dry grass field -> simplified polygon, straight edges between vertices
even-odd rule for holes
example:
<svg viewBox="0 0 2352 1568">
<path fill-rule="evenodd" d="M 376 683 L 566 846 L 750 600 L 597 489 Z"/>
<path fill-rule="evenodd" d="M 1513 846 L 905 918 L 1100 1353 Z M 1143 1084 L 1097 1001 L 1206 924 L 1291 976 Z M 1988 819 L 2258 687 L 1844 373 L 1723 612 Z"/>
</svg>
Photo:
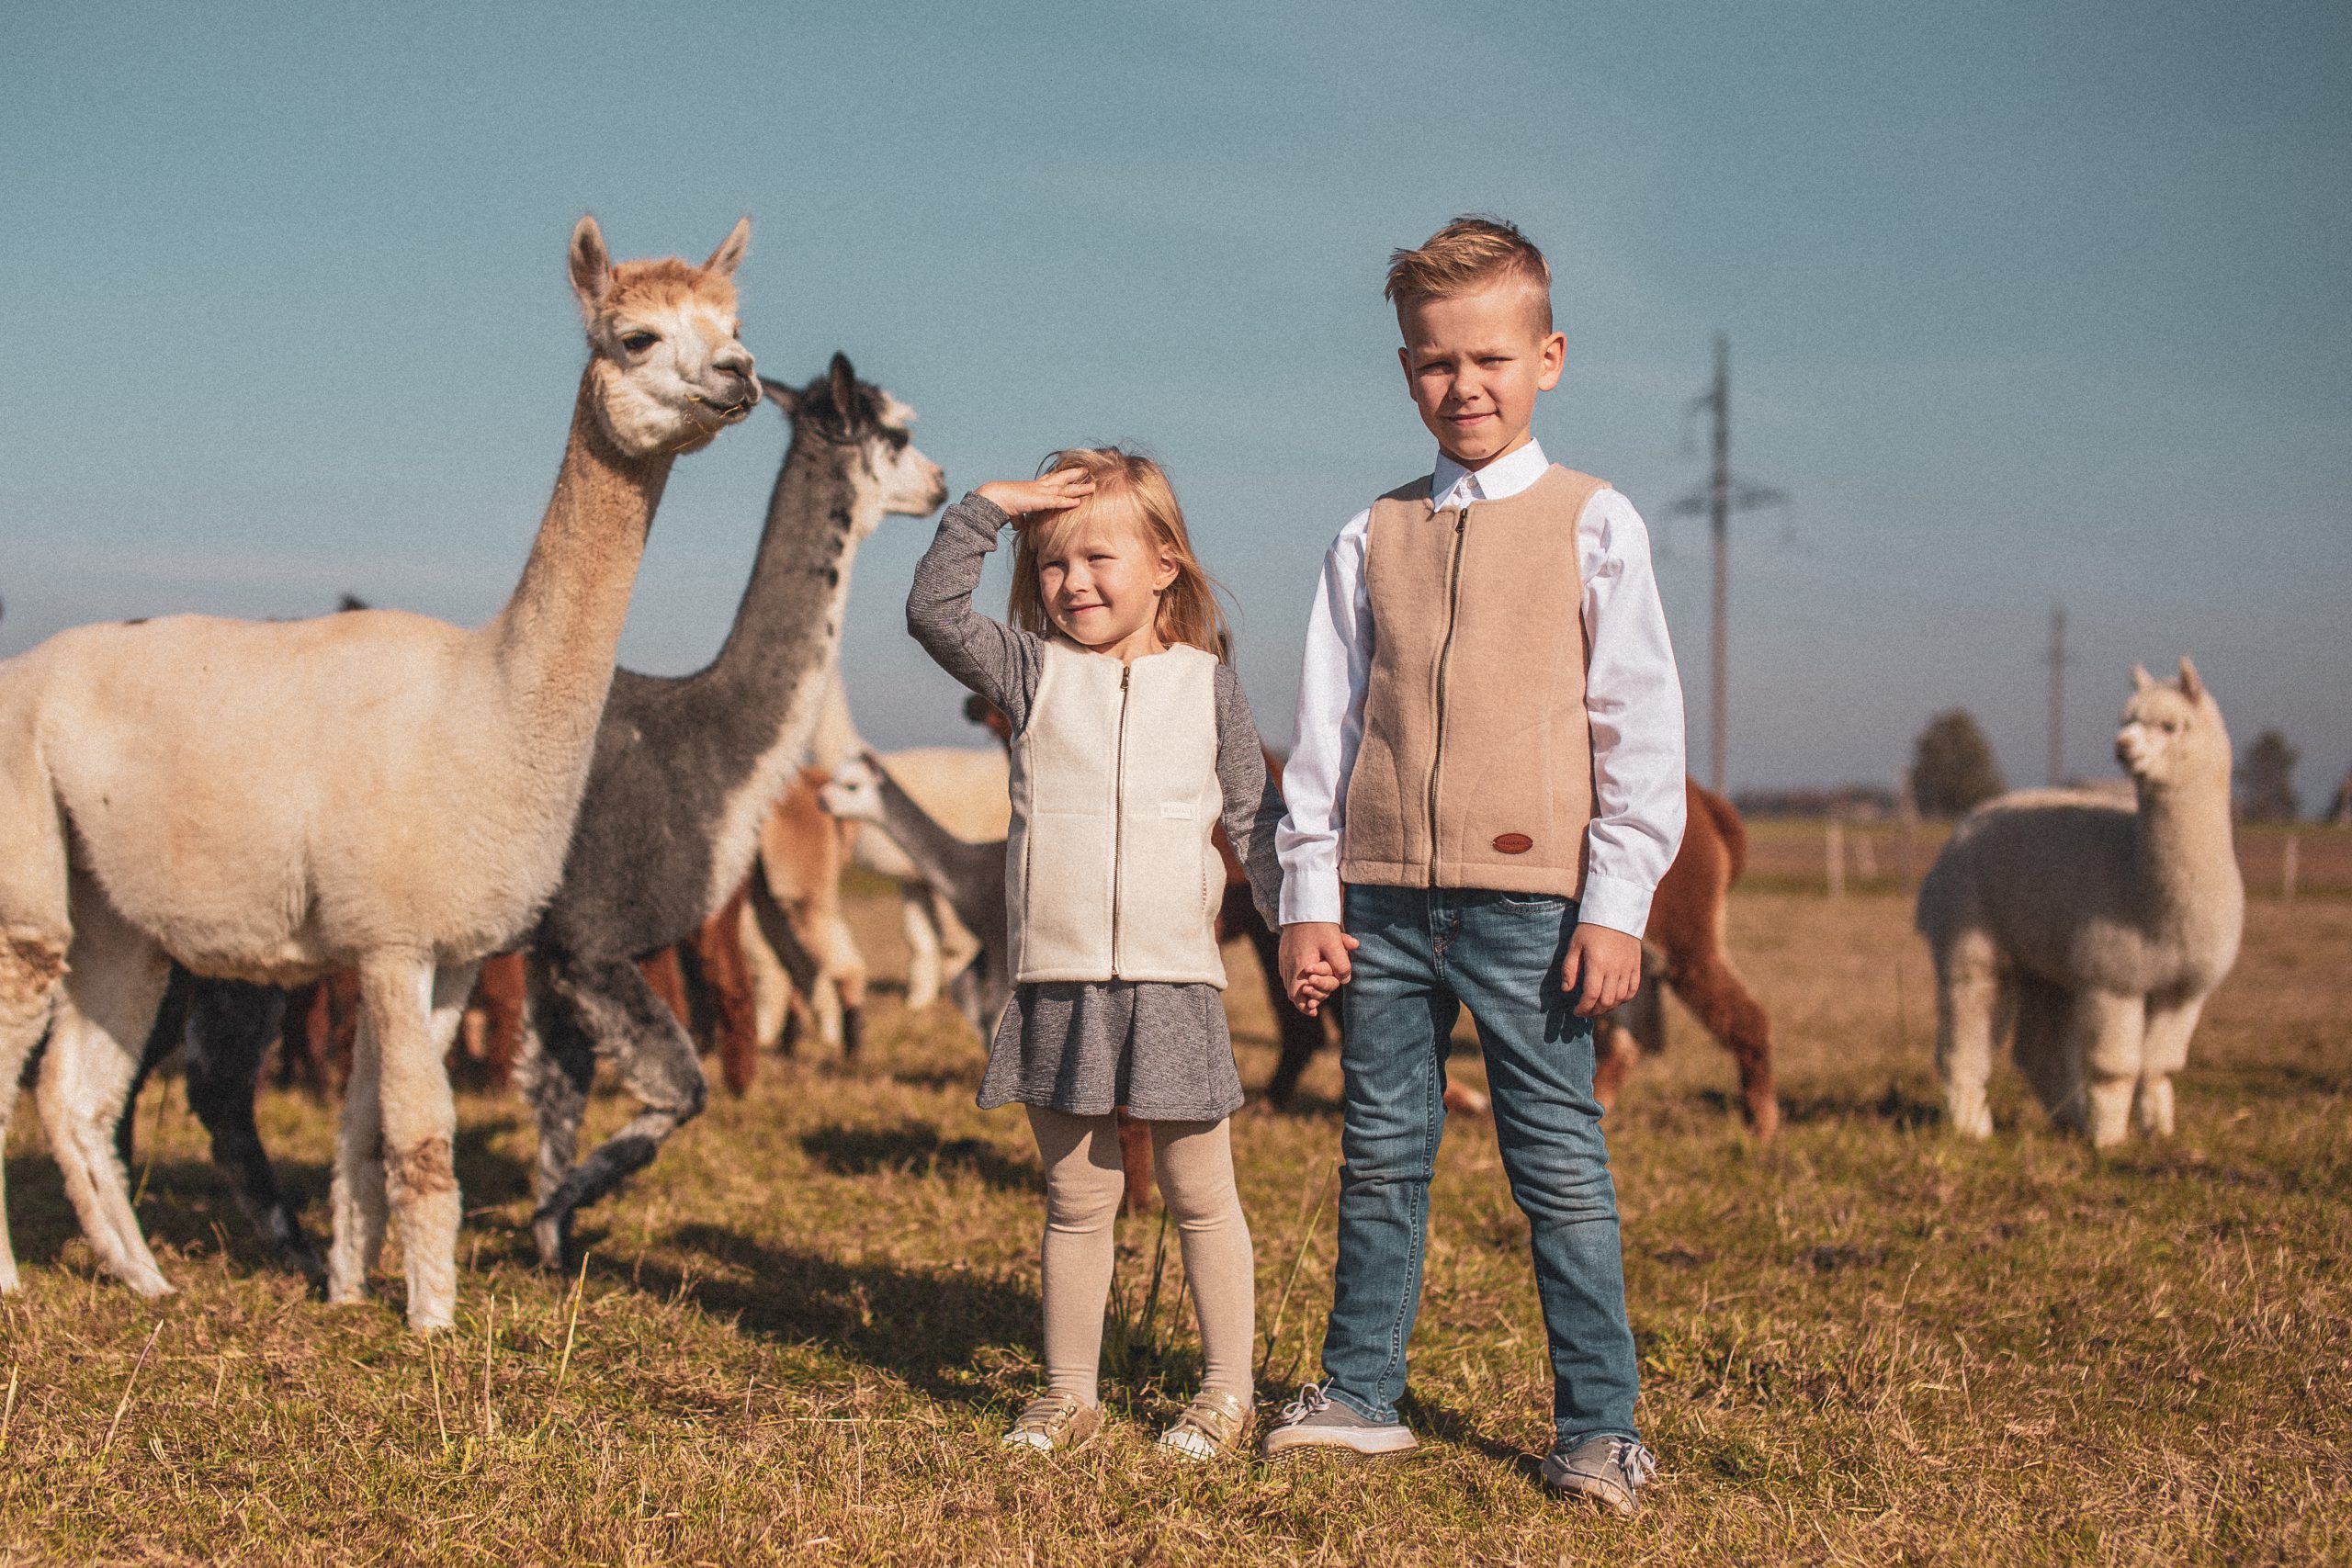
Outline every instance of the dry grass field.
<svg viewBox="0 0 2352 1568">
<path fill-rule="evenodd" d="M 27 1287 L 0 1306 L 0 1560 L 131 1562 L 2352 1562 L 2352 901 L 2256 902 L 2245 959 L 2211 1009 L 2181 1087 L 2182 1136 L 2106 1158 L 2046 1132 L 2012 1076 L 1999 1081 L 2000 1134 L 1982 1147 L 1948 1139 L 1933 1111 L 1927 964 L 1899 897 L 1763 893 L 1735 900 L 1736 953 L 1778 1017 L 1789 1124 L 1776 1148 L 1755 1149 L 1731 1118 L 1729 1066 L 1683 1018 L 1612 1123 L 1646 1427 L 1665 1470 L 1631 1525 L 1562 1508 L 1534 1483 L 1547 1390 L 1524 1235 L 1485 1127 L 1457 1124 L 1444 1149 L 1409 1417 L 1429 1440 L 1412 1462 L 1180 1465 L 1148 1446 L 1198 1369 L 1172 1258 L 1153 1287 L 1158 1221 L 1126 1220 L 1102 1440 L 1059 1462 L 1001 1457 L 993 1439 L 1037 1378 L 1038 1171 L 1020 1117 L 973 1110 L 978 1048 L 945 1019 L 882 1004 L 860 1064 L 775 1063 L 747 1100 L 721 1100 L 586 1230 L 595 1250 L 579 1280 L 548 1280 L 527 1267 L 526 1118 L 513 1101 L 462 1101 L 461 1173 L 469 1207 L 458 1331 L 424 1342 L 401 1329 L 396 1275 L 369 1307 L 329 1311 L 265 1263 L 209 1168 L 177 1083 L 155 1085 L 141 1106 L 140 1211 L 182 1292 L 154 1306 L 95 1276 L 29 1113 L 8 1146 L 8 1199 Z M 1259 1252 L 1267 1398 L 1309 1374 L 1329 1286 L 1337 1070 L 1322 1063 L 1305 1115 L 1245 1111 L 1235 1137 Z M 322 1225 L 332 1117 L 303 1099 L 270 1096 L 264 1128 Z M 1232 992 L 1250 1082 L 1272 1066 L 1262 1007 L 1246 982 Z M 875 948 L 888 951 L 889 911 L 860 909 Z"/>
</svg>

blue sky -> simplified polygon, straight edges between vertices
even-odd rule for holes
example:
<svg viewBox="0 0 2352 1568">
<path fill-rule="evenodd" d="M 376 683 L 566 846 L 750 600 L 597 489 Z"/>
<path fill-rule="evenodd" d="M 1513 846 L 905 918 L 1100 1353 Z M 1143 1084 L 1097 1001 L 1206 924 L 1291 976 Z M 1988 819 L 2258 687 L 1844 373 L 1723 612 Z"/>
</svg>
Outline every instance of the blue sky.
<svg viewBox="0 0 2352 1568">
<path fill-rule="evenodd" d="M 2352 765 L 2352 12 L 2341 5 L 1852 4 L 1747 6 L 44 6 L 16 11 L 0 64 L 0 266 L 11 300 L 0 374 L 0 654 L 83 620 L 191 609 L 251 615 L 317 613 L 345 591 L 467 622 L 488 616 L 512 585 L 555 469 L 582 348 L 560 264 L 570 223 L 594 209 L 617 254 L 706 254 L 740 211 L 754 215 L 745 335 L 766 374 L 805 380 L 835 347 L 922 412 L 918 438 L 959 491 L 1077 440 L 1136 439 L 1164 459 L 1241 617 L 1240 666 L 1270 737 L 1287 739 L 1302 613 L 1323 547 L 1352 509 L 1429 464 L 1377 289 L 1386 252 L 1469 209 L 1513 217 L 1551 253 L 1571 366 L 1537 427 L 1555 457 L 1612 479 L 1650 517 L 1694 716 L 1705 705 L 1706 535 L 1669 507 L 1702 477 L 1688 414 L 1718 327 L 1733 335 L 1736 463 L 1794 501 L 1736 524 L 1732 777 L 1736 787 L 1892 777 L 1929 712 L 1971 706 L 2019 783 L 2041 777 L 2046 618 L 2064 601 L 2074 629 L 2073 765 L 2101 772 L 2130 664 L 2198 658 L 2242 742 L 2274 723 L 2301 748 L 2307 800 Z M 767 412 L 678 468 L 654 531 L 622 655 L 635 668 L 683 671 L 715 651 L 740 592 L 784 433 Z M 903 635 L 898 605 L 928 527 L 894 518 L 861 555 L 845 660 L 862 728 L 879 744 L 970 740 L 952 686 Z"/>
</svg>

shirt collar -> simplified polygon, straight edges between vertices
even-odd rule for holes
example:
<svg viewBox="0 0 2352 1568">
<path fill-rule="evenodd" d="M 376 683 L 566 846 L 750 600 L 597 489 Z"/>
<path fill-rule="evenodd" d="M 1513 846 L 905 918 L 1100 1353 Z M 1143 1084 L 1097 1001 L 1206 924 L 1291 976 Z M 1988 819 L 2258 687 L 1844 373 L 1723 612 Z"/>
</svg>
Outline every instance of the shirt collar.
<svg viewBox="0 0 2352 1568">
<path fill-rule="evenodd" d="M 1431 478 L 1430 488 L 1433 507 L 1439 509 L 1458 506 L 1466 501 L 1498 501 L 1518 494 L 1532 486 L 1549 468 L 1548 461 L 1538 441 L 1531 439 L 1527 445 L 1474 472 L 1440 451 Z"/>
</svg>

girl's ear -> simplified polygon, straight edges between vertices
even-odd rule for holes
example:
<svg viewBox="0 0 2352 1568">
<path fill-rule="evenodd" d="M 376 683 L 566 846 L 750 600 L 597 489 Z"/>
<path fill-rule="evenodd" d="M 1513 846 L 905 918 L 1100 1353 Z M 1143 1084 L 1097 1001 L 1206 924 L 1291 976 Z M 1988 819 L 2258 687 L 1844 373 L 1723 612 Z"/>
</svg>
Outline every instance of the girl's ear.
<svg viewBox="0 0 2352 1568">
<path fill-rule="evenodd" d="M 1181 570 L 1173 555 L 1163 547 L 1159 551 L 1159 564 L 1153 577 L 1154 592 L 1163 593 L 1170 587 L 1181 574 Z"/>
</svg>

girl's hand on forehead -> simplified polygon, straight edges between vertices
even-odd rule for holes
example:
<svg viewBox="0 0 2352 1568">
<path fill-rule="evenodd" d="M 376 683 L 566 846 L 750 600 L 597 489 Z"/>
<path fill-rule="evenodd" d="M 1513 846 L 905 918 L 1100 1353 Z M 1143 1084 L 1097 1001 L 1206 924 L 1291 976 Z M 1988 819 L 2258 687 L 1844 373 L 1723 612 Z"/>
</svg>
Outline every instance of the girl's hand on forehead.
<svg viewBox="0 0 2352 1568">
<path fill-rule="evenodd" d="M 992 502 L 1011 515 L 1016 526 L 1024 525 L 1037 514 L 1068 511 L 1091 494 L 1096 487 L 1092 477 L 1083 468 L 1067 467 L 1033 480 L 992 481 L 979 486 L 975 493 Z"/>
</svg>

